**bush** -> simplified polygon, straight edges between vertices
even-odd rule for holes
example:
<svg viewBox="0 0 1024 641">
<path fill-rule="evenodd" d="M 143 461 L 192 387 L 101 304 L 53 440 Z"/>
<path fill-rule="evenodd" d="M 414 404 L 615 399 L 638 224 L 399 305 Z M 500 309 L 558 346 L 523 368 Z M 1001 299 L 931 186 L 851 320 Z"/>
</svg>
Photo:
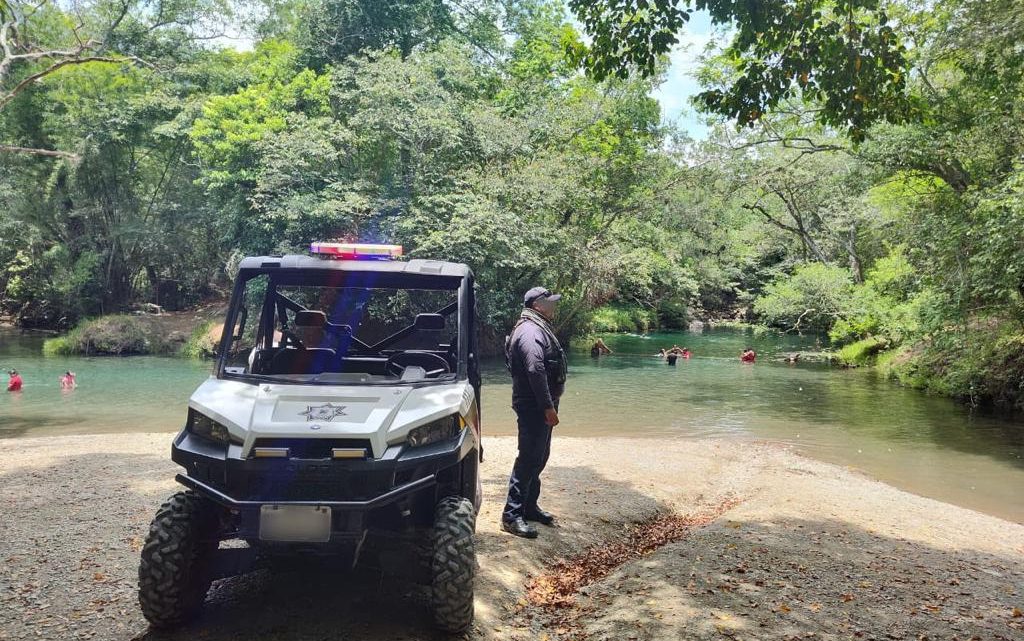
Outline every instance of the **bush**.
<svg viewBox="0 0 1024 641">
<path fill-rule="evenodd" d="M 591 316 L 589 329 L 591 333 L 637 332 L 645 332 L 658 328 L 658 319 L 656 311 L 636 306 L 607 305 L 596 309 Z"/>
<path fill-rule="evenodd" d="M 689 318 L 686 304 L 678 301 L 670 301 L 659 304 L 657 311 L 657 318 L 659 327 L 666 329 L 683 329 L 687 328 Z"/>
<path fill-rule="evenodd" d="M 790 329 L 821 331 L 828 331 L 836 320 L 846 313 L 853 290 L 852 277 L 847 269 L 819 263 L 801 265 L 792 274 L 778 278 L 766 287 L 763 295 L 754 302 L 754 310 L 766 324 Z"/>
<path fill-rule="evenodd" d="M 42 350 L 44 357 L 52 357 L 73 355 L 76 353 L 72 348 L 72 342 L 66 335 L 45 340 L 43 344 Z"/>
<path fill-rule="evenodd" d="M 828 334 L 834 342 L 841 343 L 869 338 L 874 335 L 884 336 L 894 343 L 899 343 L 911 337 L 919 335 L 921 310 L 923 305 L 928 305 L 933 295 L 930 290 L 920 290 L 918 280 L 901 247 L 897 247 L 887 256 L 879 259 L 869 271 L 864 284 L 853 287 L 845 312 L 835 323 Z"/>
<path fill-rule="evenodd" d="M 871 337 L 854 342 L 845 346 L 838 352 L 838 359 L 842 364 L 850 366 L 859 366 L 868 364 L 875 355 L 889 347 L 890 342 L 883 337 Z"/>
<path fill-rule="evenodd" d="M 216 324 L 211 321 L 206 321 L 195 328 L 186 342 L 181 351 L 181 355 L 188 358 L 199 359 L 214 357 L 219 343 L 221 326 Z"/>
<path fill-rule="evenodd" d="M 83 321 L 73 330 L 65 336 L 47 340 L 44 344 L 43 351 L 47 356 L 80 354 L 89 355 L 126 355 L 147 354 L 161 351 L 161 347 L 148 338 L 146 328 L 136 317 L 120 315 Z"/>
<path fill-rule="evenodd" d="M 881 373 L 905 385 L 960 399 L 974 405 L 988 404 L 1011 409 L 1024 409 L 1024 335 L 1015 321 L 1003 318 L 974 319 L 967 327 L 948 327 L 942 333 L 880 356 L 877 364 Z"/>
</svg>

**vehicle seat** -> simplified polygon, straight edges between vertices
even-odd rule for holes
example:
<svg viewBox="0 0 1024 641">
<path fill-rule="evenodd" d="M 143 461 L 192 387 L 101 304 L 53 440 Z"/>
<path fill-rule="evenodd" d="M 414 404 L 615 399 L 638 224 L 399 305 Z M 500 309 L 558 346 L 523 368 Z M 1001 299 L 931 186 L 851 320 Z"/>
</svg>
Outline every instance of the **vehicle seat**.
<svg viewBox="0 0 1024 641">
<path fill-rule="evenodd" d="M 294 333 L 307 349 L 324 348 L 334 347 L 330 343 L 325 330 L 327 323 L 326 313 L 316 310 L 303 310 L 296 312 L 294 320 Z"/>
<path fill-rule="evenodd" d="M 332 363 L 336 357 L 335 350 L 327 348 L 301 348 L 289 347 L 278 351 L 270 361 L 267 374 L 319 374 L 329 370 Z"/>
</svg>

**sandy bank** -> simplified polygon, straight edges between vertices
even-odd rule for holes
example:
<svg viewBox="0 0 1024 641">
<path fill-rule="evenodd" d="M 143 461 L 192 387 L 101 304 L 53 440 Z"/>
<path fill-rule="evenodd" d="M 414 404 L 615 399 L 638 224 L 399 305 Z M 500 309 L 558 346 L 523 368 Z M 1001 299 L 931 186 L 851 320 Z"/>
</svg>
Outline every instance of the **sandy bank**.
<svg viewBox="0 0 1024 641">
<path fill-rule="evenodd" d="M 772 447 L 724 442 L 557 438 L 545 485 L 545 507 L 561 516 L 561 528 L 543 530 L 539 541 L 524 541 L 499 533 L 497 522 L 515 444 L 512 438 L 487 438 L 484 468 L 485 506 L 478 522 L 480 569 L 477 592 L 477 625 L 470 638 L 485 639 L 756 639 L 942 638 L 1024 639 L 1024 569 L 1024 526 L 908 494 L 833 466 L 804 459 Z M 149 634 L 134 599 L 138 549 L 154 510 L 175 487 L 167 434 L 0 440 L 0 639 L 38 638 L 67 639 L 433 639 L 420 590 L 403 582 L 323 573 L 263 572 L 218 582 L 211 593 L 203 618 L 191 628 L 172 636 Z M 665 512 L 693 514 L 736 504 L 675 542 L 611 569 L 564 600 L 567 606 L 548 609 L 528 599 L 526 584 L 549 571 L 553 562 L 620 538 L 624 524 Z"/>
</svg>

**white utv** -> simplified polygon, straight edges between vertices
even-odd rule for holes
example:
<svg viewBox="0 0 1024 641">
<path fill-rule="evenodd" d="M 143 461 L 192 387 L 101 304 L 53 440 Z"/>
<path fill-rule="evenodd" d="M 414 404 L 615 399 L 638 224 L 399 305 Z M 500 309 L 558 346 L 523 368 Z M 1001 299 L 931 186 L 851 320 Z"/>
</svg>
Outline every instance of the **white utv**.
<svg viewBox="0 0 1024 641">
<path fill-rule="evenodd" d="M 480 502 L 480 381 L 476 341 L 473 275 L 466 265 L 428 260 L 393 260 L 402 249 L 388 246 L 314 244 L 313 250 L 331 258 L 298 255 L 245 258 L 240 266 L 213 375 L 190 397 L 187 422 L 172 444 L 172 459 L 185 469 L 175 477 L 186 489 L 171 496 L 158 510 L 141 553 L 139 597 L 144 616 L 156 629 L 178 626 L 197 615 L 213 580 L 249 571 L 265 558 L 291 554 L 325 554 L 355 566 L 364 550 L 385 539 L 419 552 L 436 624 L 447 632 L 462 632 L 473 620 L 473 587 L 476 565 L 473 535 Z"/>
</svg>

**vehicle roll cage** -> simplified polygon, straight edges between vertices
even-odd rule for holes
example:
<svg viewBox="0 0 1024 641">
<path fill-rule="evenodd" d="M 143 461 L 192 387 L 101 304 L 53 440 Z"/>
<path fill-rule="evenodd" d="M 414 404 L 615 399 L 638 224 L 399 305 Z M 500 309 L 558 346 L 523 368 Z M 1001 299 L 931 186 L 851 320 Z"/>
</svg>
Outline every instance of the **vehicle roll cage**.
<svg viewBox="0 0 1024 641">
<path fill-rule="evenodd" d="M 345 334 L 357 346 L 366 352 L 381 353 L 383 349 L 413 334 L 418 329 L 416 321 L 379 341 L 371 345 L 356 337 L 351 326 L 333 323 L 328 320 L 325 326 L 337 333 Z M 294 312 L 309 311 L 309 308 L 303 306 L 275 289 L 273 291 L 273 298 L 276 302 L 278 316 L 281 320 L 280 330 L 285 331 L 289 330 L 286 312 L 288 309 Z M 433 312 L 434 315 L 449 316 L 458 310 L 458 299 Z M 264 335 L 269 336 L 270 331 Z"/>
<path fill-rule="evenodd" d="M 481 382 L 477 341 L 475 285 L 472 272 L 463 265 L 433 261 L 419 261 L 345 264 L 351 261 L 327 261 L 298 256 L 247 258 L 238 273 L 219 349 L 215 375 L 261 383 L 266 381 L 266 375 L 225 372 L 233 340 L 240 339 L 244 331 L 249 309 L 244 303 L 246 284 L 252 279 L 262 275 L 268 275 L 267 291 L 263 300 L 262 324 L 257 335 L 264 340 L 274 334 L 274 310 L 282 318 L 287 318 L 283 311 L 308 311 L 305 307 L 276 290 L 279 285 L 341 287 L 373 289 L 425 289 L 450 290 L 457 295 L 457 299 L 432 313 L 448 317 L 458 312 L 459 323 L 456 378 L 462 380 L 468 378 L 478 396 Z M 357 339 L 347 326 L 329 322 L 330 329 L 343 333 L 358 349 L 376 353 L 416 332 L 417 328 L 415 322 L 373 344 Z"/>
</svg>

